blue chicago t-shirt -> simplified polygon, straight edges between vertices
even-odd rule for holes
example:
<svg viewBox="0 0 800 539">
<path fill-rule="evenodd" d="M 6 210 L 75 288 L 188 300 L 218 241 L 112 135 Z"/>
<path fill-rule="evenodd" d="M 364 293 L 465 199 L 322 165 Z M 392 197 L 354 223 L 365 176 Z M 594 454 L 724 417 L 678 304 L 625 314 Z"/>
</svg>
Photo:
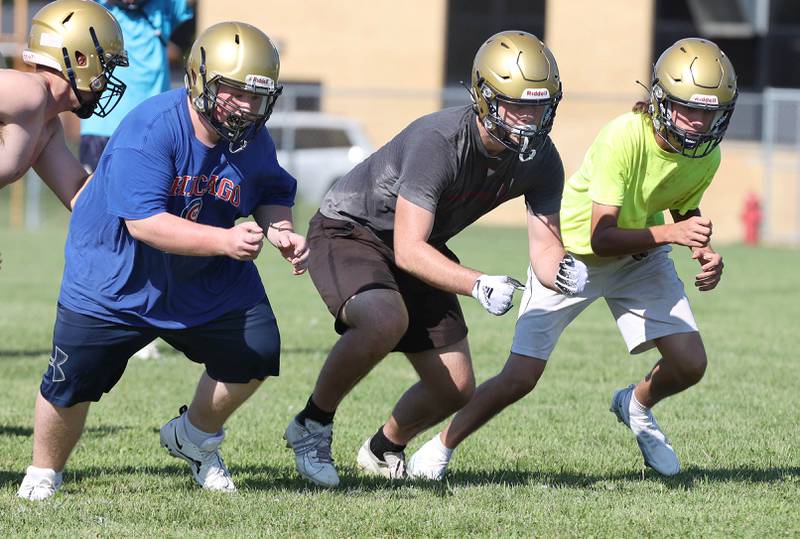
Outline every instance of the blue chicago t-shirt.
<svg viewBox="0 0 800 539">
<path fill-rule="evenodd" d="M 213 149 L 203 145 L 195 136 L 189 114 L 187 96 L 185 89 L 176 89 L 146 100 L 125 117 L 107 145 L 94 176 L 81 194 L 73 211 L 65 249 L 65 266 L 59 302 L 73 311 L 122 324 L 176 329 L 201 325 L 232 311 L 250 308 L 265 297 L 265 290 L 253 261 L 237 261 L 225 256 L 198 257 L 167 254 L 134 239 L 128 231 L 124 221 L 142 219 L 165 212 L 206 225 L 230 229 L 238 218 L 251 215 L 260 204 L 293 206 L 296 190 L 296 180 L 278 164 L 274 144 L 265 128 L 241 151 L 231 154 L 227 141 L 221 140 Z"/>
</svg>

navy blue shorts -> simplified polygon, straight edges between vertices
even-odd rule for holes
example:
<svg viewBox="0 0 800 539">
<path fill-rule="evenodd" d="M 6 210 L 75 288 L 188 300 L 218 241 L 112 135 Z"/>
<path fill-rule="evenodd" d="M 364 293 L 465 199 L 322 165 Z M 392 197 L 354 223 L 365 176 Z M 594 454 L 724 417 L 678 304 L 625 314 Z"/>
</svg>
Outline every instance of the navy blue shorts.
<svg viewBox="0 0 800 539">
<path fill-rule="evenodd" d="M 232 312 L 201 326 L 178 330 L 170 330 L 152 327 L 137 327 L 106 321 L 74 312 L 59 305 L 54 330 L 52 355 L 40 387 L 42 395 L 51 403 L 61 407 L 68 407 L 80 402 L 99 401 L 103 393 L 108 393 L 120 379 L 131 356 L 159 336 L 194 362 L 204 364 L 208 375 L 215 380 L 227 383 L 246 383 L 254 379 L 262 380 L 279 374 L 280 360 L 280 335 L 272 309 L 266 299 L 248 310 Z"/>
</svg>

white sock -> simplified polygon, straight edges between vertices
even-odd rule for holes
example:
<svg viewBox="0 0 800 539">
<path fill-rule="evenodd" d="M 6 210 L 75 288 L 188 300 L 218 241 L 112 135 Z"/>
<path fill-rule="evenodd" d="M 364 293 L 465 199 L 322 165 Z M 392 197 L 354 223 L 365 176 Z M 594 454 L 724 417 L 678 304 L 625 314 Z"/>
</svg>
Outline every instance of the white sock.
<svg viewBox="0 0 800 539">
<path fill-rule="evenodd" d="M 629 406 L 629 417 L 643 418 L 648 416 L 650 409 L 641 404 L 637 399 L 635 395 L 635 391 L 632 391 Z"/>
<path fill-rule="evenodd" d="M 37 479 L 45 478 L 50 479 L 59 479 L 63 472 L 57 472 L 50 468 L 42 468 L 31 465 L 26 468 L 26 475 L 32 478 Z"/>
<path fill-rule="evenodd" d="M 439 434 L 435 435 L 432 441 L 433 443 L 433 447 L 439 452 L 443 459 L 449 462 L 450 459 L 454 450 L 445 446 L 441 440 L 440 432 Z"/>
<path fill-rule="evenodd" d="M 207 439 L 220 435 L 221 431 L 214 433 L 208 433 L 199 429 L 191 423 L 188 417 L 188 412 L 182 415 L 183 424 L 186 435 L 190 442 L 200 447 Z"/>
</svg>

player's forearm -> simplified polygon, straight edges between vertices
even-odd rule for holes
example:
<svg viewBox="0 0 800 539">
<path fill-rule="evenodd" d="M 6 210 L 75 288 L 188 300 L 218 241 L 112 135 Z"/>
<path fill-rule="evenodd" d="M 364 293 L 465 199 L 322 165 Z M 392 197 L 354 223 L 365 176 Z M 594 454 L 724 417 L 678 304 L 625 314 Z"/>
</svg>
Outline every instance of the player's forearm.
<svg viewBox="0 0 800 539">
<path fill-rule="evenodd" d="M 427 283 L 437 288 L 450 292 L 468 296 L 471 294 L 474 283 L 481 273 L 472 269 L 462 266 L 446 257 L 427 242 L 421 241 L 412 241 L 395 246 L 395 260 L 398 267 Z"/>
<path fill-rule="evenodd" d="M 560 267 L 560 263 L 566 253 L 560 242 L 554 245 L 550 245 L 539 249 L 531 248 L 530 255 L 531 268 L 538 281 L 544 286 L 555 291 L 560 291 L 554 284 Z"/>
<path fill-rule="evenodd" d="M 217 256 L 225 254 L 225 242 L 227 229 L 200 224 L 166 213 L 162 213 L 145 219 L 137 220 L 126 220 L 126 225 L 132 237 L 156 249 L 173 254 L 189 256 Z"/>
<path fill-rule="evenodd" d="M 85 177 L 84 180 L 79 187 L 70 200 L 67 208 L 71 211 L 74 207 L 80 195 L 92 179 L 93 175 L 88 175 L 90 176 Z"/>
<path fill-rule="evenodd" d="M 639 229 L 626 229 L 610 226 L 594 230 L 591 239 L 591 246 L 594 253 L 599 256 L 605 257 L 631 255 L 643 252 L 659 246 L 671 243 L 669 225 L 658 225 L 647 228 Z"/>
<path fill-rule="evenodd" d="M 72 210 L 76 201 L 86 182 L 89 175 L 85 174 L 80 177 L 72 179 L 61 183 L 52 183 L 44 182 L 48 185 L 59 200 L 68 210 Z"/>
<path fill-rule="evenodd" d="M 278 247 L 278 238 L 282 232 L 294 232 L 293 222 L 292 209 L 286 206 L 272 205 L 258 207 L 254 213 L 254 217 L 257 223 L 265 232 L 267 240 L 274 246 Z"/>
</svg>

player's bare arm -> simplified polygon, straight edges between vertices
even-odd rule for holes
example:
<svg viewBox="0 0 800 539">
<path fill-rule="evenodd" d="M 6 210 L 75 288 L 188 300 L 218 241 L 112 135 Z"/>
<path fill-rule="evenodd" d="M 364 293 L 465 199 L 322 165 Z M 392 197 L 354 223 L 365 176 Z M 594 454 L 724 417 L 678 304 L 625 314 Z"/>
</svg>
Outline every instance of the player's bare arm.
<svg viewBox="0 0 800 539">
<path fill-rule="evenodd" d="M 721 255 L 713 250 L 709 242 L 705 246 L 699 247 L 690 247 L 693 259 L 697 260 L 701 267 L 701 272 L 695 276 L 695 285 L 699 291 L 708 291 L 714 289 L 721 279 L 724 264 Z M 678 222 L 685 221 L 691 218 L 701 217 L 701 213 L 699 209 L 689 210 L 686 214 L 681 214 L 677 211 L 671 210 L 673 221 Z M 713 227 L 709 219 L 708 224 L 710 230 Z"/>
<path fill-rule="evenodd" d="M 50 137 L 40 154 L 33 167 L 43 181 L 56 195 L 65 207 L 71 210 L 79 192 L 87 181 L 88 173 L 67 147 L 60 121 L 56 118 L 52 127 Z"/>
<path fill-rule="evenodd" d="M 691 248 L 707 247 L 711 232 L 711 221 L 699 215 L 692 215 L 682 221 L 640 229 L 626 229 L 618 227 L 619 207 L 615 206 L 599 204 L 594 202 L 592 208 L 591 233 L 591 244 L 593 252 L 599 256 L 620 256 L 640 253 L 661 245 L 672 244 L 684 245 Z"/>
<path fill-rule="evenodd" d="M 555 291 L 559 291 L 555 284 L 556 276 L 559 270 L 560 263 L 566 253 L 561 240 L 559 214 L 543 215 L 538 215 L 528 212 L 527 217 L 529 248 L 529 255 L 532 269 L 538 281 L 545 286 Z"/>
<path fill-rule="evenodd" d="M 434 214 L 410 202 L 402 197 L 398 197 L 395 215 L 394 240 L 395 262 L 399 268 L 440 289 L 463 295 L 470 295 L 476 280 L 481 276 L 480 272 L 460 265 L 446 257 L 427 242 L 433 228 Z"/>
<path fill-rule="evenodd" d="M 283 257 L 292 265 L 294 274 L 299 275 L 305 272 L 310 252 L 305 237 L 294 232 L 292 211 L 289 207 L 277 205 L 264 205 L 258 207 L 254 214 L 254 218 L 261 228 L 266 231 L 266 239 L 280 251 Z"/>
<path fill-rule="evenodd" d="M 260 252 L 263 243 L 264 233 L 259 225 L 251 221 L 241 223 L 229 229 L 200 224 L 165 212 L 144 219 L 124 221 L 132 237 L 154 248 L 168 253 L 189 256 L 226 256 L 238 260 L 254 260 Z"/>
<path fill-rule="evenodd" d="M 53 124 L 46 121 L 45 115 L 48 98 L 47 90 L 41 79 L 33 74 L 10 70 L 0 70 L 0 188 L 19 179 L 32 166 L 52 134 Z"/>
</svg>

